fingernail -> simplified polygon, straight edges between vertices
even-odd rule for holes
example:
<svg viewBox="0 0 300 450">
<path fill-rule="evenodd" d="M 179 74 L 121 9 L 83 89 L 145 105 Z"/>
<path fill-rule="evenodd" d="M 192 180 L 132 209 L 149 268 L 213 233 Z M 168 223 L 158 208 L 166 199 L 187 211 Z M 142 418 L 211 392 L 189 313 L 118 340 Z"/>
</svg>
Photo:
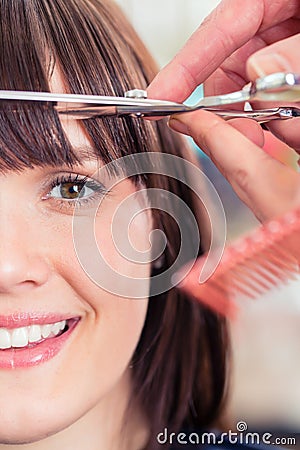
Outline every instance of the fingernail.
<svg viewBox="0 0 300 450">
<path fill-rule="evenodd" d="M 251 56 L 248 61 L 248 66 L 250 70 L 255 72 L 257 77 L 262 77 L 271 73 L 282 72 L 282 71 L 287 72 L 293 71 L 292 70 L 290 63 L 283 55 L 277 53 L 273 53 L 267 54 L 262 53 L 260 54 Z"/>
<path fill-rule="evenodd" d="M 189 134 L 188 130 L 188 126 L 180 120 L 172 117 L 169 121 L 168 124 L 169 127 L 173 130 L 180 133 L 187 135 Z"/>
</svg>

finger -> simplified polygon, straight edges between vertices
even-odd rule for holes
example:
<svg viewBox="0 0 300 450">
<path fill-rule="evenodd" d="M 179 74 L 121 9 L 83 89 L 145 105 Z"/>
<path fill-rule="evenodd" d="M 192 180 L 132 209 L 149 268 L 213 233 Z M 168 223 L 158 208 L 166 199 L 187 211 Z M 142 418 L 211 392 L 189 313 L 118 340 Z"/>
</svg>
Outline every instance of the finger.
<svg viewBox="0 0 300 450">
<path fill-rule="evenodd" d="M 274 158 L 275 158 L 282 163 L 292 168 L 299 173 L 299 155 L 291 147 L 287 145 L 277 138 L 274 134 L 270 132 L 264 131 L 264 136 L 265 140 L 264 147 L 264 151 L 266 152 Z"/>
<path fill-rule="evenodd" d="M 269 45 L 292 36 L 298 33 L 300 28 L 300 21 L 295 19 L 290 19 L 278 25 L 274 26 L 256 35 L 243 46 L 237 50 L 225 60 L 223 64 L 205 81 L 204 88 L 205 96 L 216 95 L 223 93 L 232 92 L 239 89 L 250 81 L 246 68 L 246 63 L 250 56 Z"/>
<path fill-rule="evenodd" d="M 238 195 L 254 213 L 259 220 L 263 221 L 271 219 L 299 205 L 300 201 L 300 179 L 298 173 L 274 159 L 266 153 L 237 130 L 220 118 L 204 110 L 192 113 L 179 115 L 169 121 L 170 127 L 177 131 L 184 132 L 192 137 L 195 141 L 211 158 L 221 172 L 231 184 Z"/>
<path fill-rule="evenodd" d="M 283 0 L 279 3 L 272 0 L 223 0 L 195 32 L 183 48 L 175 57 L 157 76 L 148 88 L 149 97 L 176 101 L 180 102 L 186 99 L 194 89 L 216 70 L 233 52 L 242 46 L 260 31 L 268 28 L 296 15 L 300 8 L 298 0 Z"/>
<path fill-rule="evenodd" d="M 268 129 L 277 137 L 295 150 L 300 155 L 300 118 L 295 118 L 283 121 L 273 121 L 268 123 Z"/>
<path fill-rule="evenodd" d="M 149 97 L 178 101 L 184 101 L 196 87 L 200 84 L 231 54 L 239 47 L 249 40 L 257 31 L 263 19 L 264 7 L 262 0 L 223 0 L 201 25 L 187 42 L 183 48 L 175 57 L 157 76 L 148 88 Z"/>
<path fill-rule="evenodd" d="M 246 119 L 232 119 L 227 122 L 250 140 L 256 145 L 264 149 L 264 151 L 279 161 L 291 167 L 295 170 L 298 170 L 298 161 L 299 159 L 293 149 L 276 140 L 272 133 L 268 133 L 264 132 L 260 125 L 254 120 Z M 278 125 L 283 122 L 278 121 Z"/>
<path fill-rule="evenodd" d="M 295 49 L 298 49 L 300 45 L 300 34 L 297 34 L 274 44 L 264 49 L 259 51 L 250 57 L 247 63 L 247 69 L 250 79 L 254 79 L 259 76 L 263 76 L 275 72 L 293 72 L 300 73 L 300 61 L 298 53 Z M 299 131 L 300 119 L 296 118 L 285 121 L 276 121 L 268 123 L 268 128 L 278 137 L 298 152 L 300 152 L 300 135 Z M 256 106 L 260 108 L 265 104 L 256 102 Z"/>
<path fill-rule="evenodd" d="M 280 23 L 273 25 L 263 31 L 260 32 L 258 36 L 265 44 L 265 46 L 273 44 L 280 41 L 297 34 L 299 31 L 300 26 L 300 22 L 299 18 L 290 18 Z"/>
<path fill-rule="evenodd" d="M 254 144 L 262 148 L 264 144 L 265 140 L 264 137 L 264 133 L 261 127 L 256 121 L 249 119 L 231 119 L 231 120 L 227 122 L 234 128 L 237 130 L 241 133 Z"/>
<path fill-rule="evenodd" d="M 224 70 L 223 67 L 220 67 L 205 81 L 204 86 L 204 96 L 211 96 L 228 93 L 240 90 L 245 84 L 247 84 L 245 79 L 240 77 L 240 75 L 235 72 Z"/>
<path fill-rule="evenodd" d="M 250 79 L 253 80 L 271 73 L 278 72 L 300 72 L 300 61 L 298 49 L 300 45 L 300 34 L 296 35 L 275 43 L 257 52 L 250 57 L 247 62 L 247 72 Z"/>
</svg>

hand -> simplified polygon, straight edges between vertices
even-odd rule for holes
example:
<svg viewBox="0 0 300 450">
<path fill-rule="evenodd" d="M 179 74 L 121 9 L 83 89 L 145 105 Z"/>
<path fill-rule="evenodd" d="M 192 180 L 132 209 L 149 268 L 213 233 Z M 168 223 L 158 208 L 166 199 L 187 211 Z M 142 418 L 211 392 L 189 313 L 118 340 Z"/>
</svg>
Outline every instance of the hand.
<svg viewBox="0 0 300 450">
<path fill-rule="evenodd" d="M 149 89 L 149 96 L 176 101 L 182 101 L 204 80 L 205 95 L 213 95 L 239 89 L 245 84 L 261 75 L 276 71 L 287 71 L 300 72 L 299 56 L 295 54 L 300 44 L 300 35 L 295 33 L 300 32 L 300 0 L 223 0 L 218 7 L 200 27 L 177 56 L 154 80 Z M 262 150 L 263 134 L 260 127 L 253 121 L 244 119 L 227 122 L 203 110 L 193 113 L 176 116 L 170 120 L 170 125 L 173 129 L 190 135 L 203 150 L 207 152 L 220 170 L 233 186 L 239 196 L 254 212 L 261 222 L 279 215 L 288 210 L 300 205 L 300 177 L 296 172 L 277 161 Z M 300 150 L 299 119 L 292 119 L 286 122 L 271 124 L 272 131 L 295 148 Z"/>
<path fill-rule="evenodd" d="M 198 146 L 207 154 L 230 183 L 237 194 L 241 199 L 254 213 L 261 222 L 275 218 L 290 210 L 300 206 L 300 176 L 294 169 L 281 163 L 265 152 L 261 147 L 263 143 L 263 133 L 257 134 L 257 123 L 248 119 L 235 119 L 228 122 L 209 112 L 201 110 L 193 113 L 182 114 L 171 120 L 170 124 L 173 129 L 193 137 Z M 244 133 L 240 131 L 244 128 Z"/>
<path fill-rule="evenodd" d="M 246 69 L 246 63 L 250 56 L 259 50 L 266 48 L 272 44 L 295 35 L 300 32 L 300 0 L 223 0 L 219 5 L 201 25 L 171 62 L 158 74 L 149 87 L 149 97 L 158 98 L 181 102 L 185 100 L 197 86 L 205 81 L 206 95 L 210 95 L 228 92 L 239 89 L 249 81 L 249 74 Z M 257 76 L 252 69 L 250 77 Z M 286 69 L 290 69 L 288 60 Z M 252 67 L 256 62 L 252 60 Z M 265 61 L 260 61 L 263 65 Z"/>
</svg>

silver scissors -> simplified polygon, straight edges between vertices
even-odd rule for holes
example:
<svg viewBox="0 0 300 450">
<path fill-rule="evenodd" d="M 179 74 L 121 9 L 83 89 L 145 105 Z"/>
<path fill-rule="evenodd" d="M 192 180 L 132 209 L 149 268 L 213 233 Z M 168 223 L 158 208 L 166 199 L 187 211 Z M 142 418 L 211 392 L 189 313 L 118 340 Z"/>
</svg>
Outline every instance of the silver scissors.
<svg viewBox="0 0 300 450">
<path fill-rule="evenodd" d="M 252 118 L 261 124 L 276 119 L 284 120 L 300 116 L 300 108 L 294 107 L 280 107 L 257 110 L 246 110 L 242 111 L 216 108 L 255 100 L 271 102 L 279 102 L 283 101 L 294 102 L 300 101 L 300 75 L 292 73 L 279 73 L 268 75 L 246 85 L 242 90 L 227 94 L 205 97 L 196 104 L 191 106 L 184 103 L 177 103 L 168 101 L 148 99 L 146 91 L 137 89 L 125 92 L 124 97 L 71 94 L 60 94 L 45 92 L 21 91 L 10 91 L 0 90 L 0 101 L 49 102 L 60 115 L 67 115 L 73 118 L 84 119 L 111 116 L 122 117 L 127 116 L 138 117 L 161 117 L 181 113 L 190 112 L 200 109 L 209 110 L 226 119 L 235 118 Z"/>
</svg>

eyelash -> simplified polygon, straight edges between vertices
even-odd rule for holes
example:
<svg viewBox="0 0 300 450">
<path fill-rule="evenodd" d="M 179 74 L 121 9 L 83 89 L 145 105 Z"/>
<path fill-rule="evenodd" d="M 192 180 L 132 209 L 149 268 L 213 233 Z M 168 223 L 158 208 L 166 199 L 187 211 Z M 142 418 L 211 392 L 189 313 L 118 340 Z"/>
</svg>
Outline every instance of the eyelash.
<svg viewBox="0 0 300 450">
<path fill-rule="evenodd" d="M 68 209 L 76 207 L 80 207 L 89 206 L 98 199 L 109 193 L 109 190 L 100 182 L 90 178 L 87 176 L 82 176 L 78 174 L 70 174 L 66 175 L 62 174 L 62 175 L 56 177 L 50 184 L 47 195 L 43 197 L 43 200 L 49 200 L 54 201 L 56 206 L 58 206 L 62 209 L 66 208 Z M 70 183 L 70 187 L 75 186 L 79 186 L 78 197 L 69 199 L 61 197 L 56 197 L 50 193 L 56 188 L 61 189 L 63 184 L 65 185 Z M 90 189 L 94 191 L 93 193 L 85 197 L 81 197 L 80 194 L 83 188 Z"/>
</svg>

